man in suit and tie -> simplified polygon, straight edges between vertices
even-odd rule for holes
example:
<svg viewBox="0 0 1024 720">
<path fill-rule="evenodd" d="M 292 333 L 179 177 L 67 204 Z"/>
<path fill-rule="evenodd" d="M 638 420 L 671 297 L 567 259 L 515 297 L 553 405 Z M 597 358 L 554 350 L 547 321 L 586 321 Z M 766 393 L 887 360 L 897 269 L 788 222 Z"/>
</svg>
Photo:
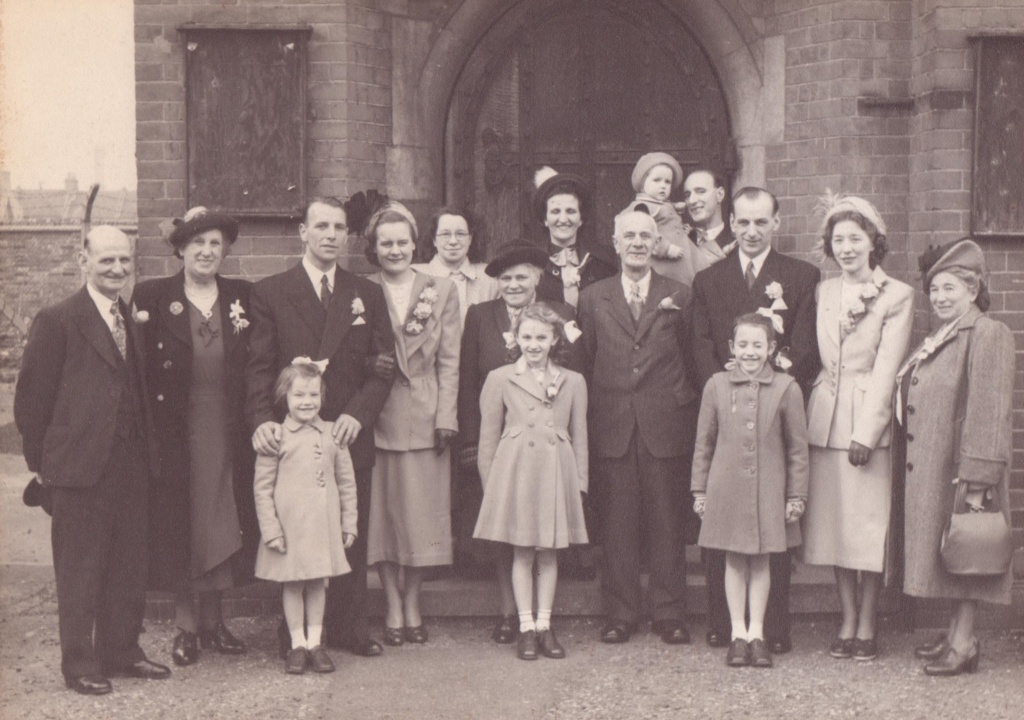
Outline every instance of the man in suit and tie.
<svg viewBox="0 0 1024 720">
<path fill-rule="evenodd" d="M 285 272 L 261 280 L 254 286 L 251 299 L 253 327 L 247 377 L 246 412 L 253 429 L 253 446 L 259 454 L 275 454 L 280 447 L 282 414 L 274 403 L 274 386 L 280 371 L 298 356 L 330 361 L 324 374 L 326 391 L 320 417 L 331 424 L 334 441 L 350 450 L 356 476 L 358 508 L 357 542 L 345 552 L 353 572 L 330 580 L 324 628 L 324 643 L 370 657 L 382 654 L 381 645 L 368 637 L 365 620 L 367 529 L 370 500 L 370 476 L 375 457 L 373 426 L 389 394 L 393 378 L 394 338 L 387 306 L 380 286 L 339 267 L 336 260 L 346 241 L 348 230 L 344 207 L 336 198 L 315 198 L 308 203 L 299 231 L 304 251 L 301 262 Z"/>
<path fill-rule="evenodd" d="M 52 544 L 57 591 L 62 673 L 68 686 L 81 694 L 99 695 L 111 692 L 111 675 L 160 680 L 170 676 L 169 668 L 148 661 L 138 643 L 145 607 L 147 556 L 147 490 L 154 457 L 150 448 L 141 341 L 119 292 L 129 283 L 134 268 L 131 241 L 120 229 L 101 225 L 88 232 L 78 257 L 87 285 L 68 299 L 40 311 L 32 324 L 16 389 L 15 416 L 29 470 L 35 472 L 52 497 Z"/>
<path fill-rule="evenodd" d="M 731 227 L 738 247 L 724 259 L 696 275 L 693 288 L 693 345 L 697 374 L 702 386 L 716 373 L 722 371 L 732 356 L 729 349 L 735 319 L 744 313 L 759 312 L 770 316 L 778 334 L 776 366 L 794 375 L 806 397 L 820 366 L 816 335 L 815 289 L 820 279 L 820 270 L 809 263 L 783 255 L 771 247 L 772 238 L 780 224 L 778 201 L 772 194 L 760 188 L 746 187 L 734 194 Z M 772 653 L 784 653 L 790 651 L 789 594 L 791 559 L 789 553 L 777 553 L 770 557 L 771 587 L 765 623 L 765 635 Z M 724 591 L 725 558 L 722 551 L 705 551 L 705 559 L 709 612 L 708 643 L 716 648 L 728 645 L 731 640 L 730 623 Z"/>
<path fill-rule="evenodd" d="M 736 242 L 730 229 L 725 223 L 723 217 L 723 203 L 726 193 L 726 189 L 720 176 L 710 169 L 698 168 L 688 174 L 683 183 L 683 204 L 690 218 L 691 230 L 688 236 L 700 251 L 695 259 L 695 272 L 702 270 L 728 255 L 735 248 Z"/>
<path fill-rule="evenodd" d="M 608 618 L 600 638 L 607 643 L 627 642 L 641 616 L 640 551 L 643 540 L 647 543 L 650 574 L 648 597 L 654 630 L 670 645 L 690 642 L 685 622 L 685 558 L 682 534 L 696 428 L 699 401 L 686 360 L 689 355 L 689 287 L 651 271 L 652 252 L 660 238 L 654 218 L 644 212 L 626 211 L 615 218 L 614 244 L 622 266 L 621 274 L 596 282 L 581 292 L 579 318 L 584 371 L 590 389 L 589 440 L 595 455 L 593 490 L 601 521 L 605 563 L 602 586 Z"/>
</svg>

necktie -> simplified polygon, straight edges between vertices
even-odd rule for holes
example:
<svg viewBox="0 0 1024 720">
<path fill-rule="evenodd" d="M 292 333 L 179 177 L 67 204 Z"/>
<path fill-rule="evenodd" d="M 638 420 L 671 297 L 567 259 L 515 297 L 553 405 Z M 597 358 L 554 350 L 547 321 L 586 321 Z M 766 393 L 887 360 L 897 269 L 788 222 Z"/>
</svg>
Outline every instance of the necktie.
<svg viewBox="0 0 1024 720">
<path fill-rule="evenodd" d="M 127 343 L 126 330 L 123 318 L 119 310 L 117 302 L 112 303 L 110 311 L 114 318 L 114 323 L 112 333 L 116 344 L 123 359 L 126 359 L 127 353 Z"/>
<path fill-rule="evenodd" d="M 638 284 L 634 283 L 631 288 L 629 304 L 632 316 L 635 321 L 639 321 L 643 307 L 643 300 L 640 294 L 640 289 Z"/>
<path fill-rule="evenodd" d="M 696 228 L 696 238 L 695 243 L 698 247 L 702 245 L 708 240 L 707 231 L 702 228 Z"/>
<path fill-rule="evenodd" d="M 744 276 L 748 289 L 749 291 L 753 286 L 756 280 L 756 276 L 754 272 L 753 266 L 753 262 L 749 261 Z"/>
<path fill-rule="evenodd" d="M 324 274 L 321 281 L 320 296 L 322 306 L 325 312 L 328 311 L 331 300 L 331 292 L 327 276 Z"/>
</svg>

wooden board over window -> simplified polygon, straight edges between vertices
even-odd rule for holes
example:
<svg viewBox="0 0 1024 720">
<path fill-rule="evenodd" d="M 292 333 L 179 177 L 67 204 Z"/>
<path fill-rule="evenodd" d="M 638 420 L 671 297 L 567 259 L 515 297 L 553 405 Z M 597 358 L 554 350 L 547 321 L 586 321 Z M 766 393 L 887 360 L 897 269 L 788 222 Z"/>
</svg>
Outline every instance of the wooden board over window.
<svg viewBox="0 0 1024 720">
<path fill-rule="evenodd" d="M 186 44 L 186 116 L 189 207 L 201 205 L 240 216 L 296 216 L 305 203 L 306 42 L 310 33 L 309 27 L 292 26 L 271 28 L 188 26 L 178 28 Z"/>
<path fill-rule="evenodd" d="M 976 92 L 971 224 L 973 236 L 1024 236 L 1024 37 L 983 37 L 976 40 Z"/>
</svg>

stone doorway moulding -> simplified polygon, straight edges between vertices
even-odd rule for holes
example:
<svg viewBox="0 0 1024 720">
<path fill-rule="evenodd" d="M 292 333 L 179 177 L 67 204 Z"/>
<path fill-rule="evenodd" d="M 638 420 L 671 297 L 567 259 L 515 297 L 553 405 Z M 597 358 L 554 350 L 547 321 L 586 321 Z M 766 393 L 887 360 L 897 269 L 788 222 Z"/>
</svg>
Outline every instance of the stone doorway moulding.
<svg viewBox="0 0 1024 720">
<path fill-rule="evenodd" d="M 453 98 L 475 56 L 488 59 L 505 50 L 539 7 L 546 13 L 577 10 L 582 6 L 622 7 L 636 4 L 625 0 L 521 0 L 462 0 L 442 20 L 428 21 L 392 16 L 392 41 L 394 66 L 393 97 L 393 144 L 388 153 L 387 186 L 392 197 L 401 197 L 424 209 L 445 201 L 453 180 L 446 131 Z M 678 21 L 698 43 L 717 76 L 725 100 L 735 154 L 735 184 L 763 184 L 765 179 L 765 144 L 781 140 L 783 101 L 782 93 L 784 53 L 780 38 L 764 38 L 737 0 L 649 0 Z"/>
</svg>

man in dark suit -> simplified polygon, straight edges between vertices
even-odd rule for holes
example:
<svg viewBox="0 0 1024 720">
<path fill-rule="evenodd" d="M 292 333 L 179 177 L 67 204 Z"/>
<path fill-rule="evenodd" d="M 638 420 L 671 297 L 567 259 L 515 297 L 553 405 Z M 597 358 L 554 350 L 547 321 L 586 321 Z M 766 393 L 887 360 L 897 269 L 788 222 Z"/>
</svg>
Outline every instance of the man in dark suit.
<svg viewBox="0 0 1024 720">
<path fill-rule="evenodd" d="M 688 214 L 691 226 L 689 237 L 698 248 L 703 248 L 703 253 L 711 263 L 728 255 L 736 246 L 735 239 L 729 227 L 725 224 L 723 216 L 723 203 L 726 193 L 726 189 L 720 176 L 714 171 L 704 168 L 697 168 L 688 174 L 683 183 L 683 204 Z M 711 243 L 706 248 L 704 243 Z M 703 269 L 703 264 L 697 270 Z"/>
<path fill-rule="evenodd" d="M 685 562 L 681 508 L 686 506 L 699 401 L 687 366 L 690 288 L 651 271 L 651 255 L 660 237 L 653 217 L 642 212 L 627 211 L 616 217 L 614 243 L 622 265 L 622 274 L 592 284 L 581 293 L 579 319 L 581 348 L 589 390 L 589 441 L 595 455 L 594 495 L 601 520 L 605 563 L 602 584 L 608 618 L 601 635 L 602 642 L 627 642 L 641 615 L 640 552 L 642 539 L 647 543 L 650 573 L 648 595 L 654 630 L 670 645 L 690 642 L 685 622 Z"/>
<path fill-rule="evenodd" d="M 698 273 L 693 285 L 693 346 L 698 377 L 702 385 L 715 373 L 722 371 L 731 358 L 729 347 L 735 319 L 745 313 L 758 312 L 771 314 L 778 334 L 776 366 L 793 374 L 806 396 L 820 366 L 817 346 L 815 289 L 820 279 L 820 270 L 809 263 L 785 256 L 771 248 L 771 240 L 780 223 L 777 199 L 761 188 L 743 188 L 734 195 L 731 224 L 738 248 L 721 261 Z M 784 653 L 791 649 L 789 614 L 789 586 L 792 566 L 789 553 L 777 553 L 770 557 L 771 587 L 765 623 L 765 635 L 772 653 Z M 724 592 L 725 557 L 723 552 L 706 550 L 705 555 L 710 623 L 707 642 L 716 647 L 728 645 L 731 640 L 730 623 Z"/>
<path fill-rule="evenodd" d="M 23 439 L 24 454 L 29 470 L 36 473 L 52 497 L 52 544 L 57 591 L 62 673 L 68 686 L 81 694 L 99 695 L 111 692 L 110 675 L 162 680 L 170 676 L 170 669 L 147 660 L 138 642 L 144 616 L 147 558 L 147 491 L 153 458 L 143 381 L 142 344 L 119 292 L 128 284 L 134 267 L 129 237 L 114 227 L 98 226 L 87 235 L 78 259 L 87 285 L 65 301 L 41 310 L 32 325 L 15 394 L 15 420 Z"/>
<path fill-rule="evenodd" d="M 381 655 L 382 647 L 368 637 L 365 623 L 367 529 L 370 500 L 370 476 L 375 457 L 373 426 L 390 392 L 393 375 L 394 338 L 386 303 L 380 286 L 339 267 L 336 260 L 347 238 L 346 212 L 335 198 L 315 198 L 308 204 L 299 231 L 304 249 L 303 259 L 291 269 L 257 282 L 251 296 L 252 335 L 248 368 L 246 412 L 253 429 L 253 446 L 260 455 L 278 452 L 283 414 L 274 404 L 274 388 L 279 372 L 298 356 L 330 361 L 324 374 L 326 392 L 320 417 L 333 424 L 332 434 L 336 442 L 349 448 L 356 474 L 358 507 L 357 542 L 345 553 L 353 572 L 330 580 L 324 628 L 324 643 L 368 657 Z M 374 361 L 392 358 L 390 374 Z"/>
</svg>

